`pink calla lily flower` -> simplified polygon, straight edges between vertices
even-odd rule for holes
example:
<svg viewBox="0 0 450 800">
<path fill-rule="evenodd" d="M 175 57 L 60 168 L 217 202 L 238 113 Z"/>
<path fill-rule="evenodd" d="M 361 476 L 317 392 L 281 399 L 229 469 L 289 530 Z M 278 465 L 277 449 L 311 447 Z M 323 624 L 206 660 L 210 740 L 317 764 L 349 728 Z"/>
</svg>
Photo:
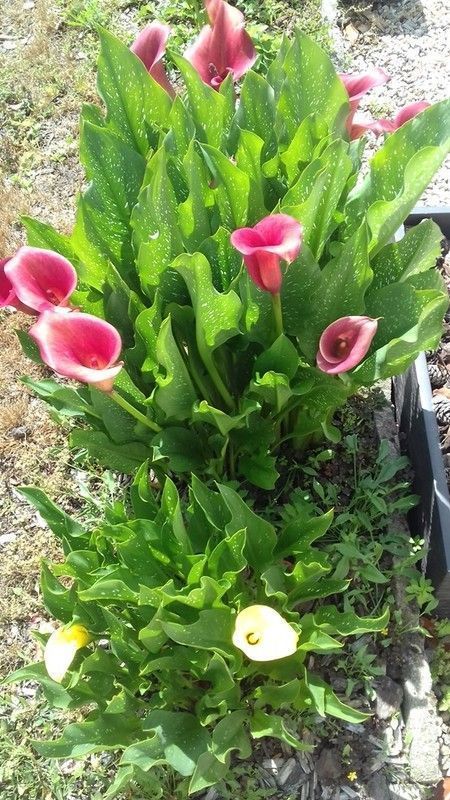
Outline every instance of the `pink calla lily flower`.
<svg viewBox="0 0 450 800">
<path fill-rule="evenodd" d="M 359 132 L 361 126 L 357 124 L 355 129 L 353 125 L 353 119 L 363 96 L 372 89 L 377 87 L 383 85 L 390 80 L 390 76 L 382 69 L 376 68 L 365 73 L 358 74 L 344 73 L 340 73 L 339 75 L 349 96 L 350 112 L 346 123 L 348 132 L 351 140 L 358 138 L 365 132 L 363 131 Z"/>
<path fill-rule="evenodd" d="M 384 133 L 391 133 L 397 130 L 404 124 L 430 106 L 430 103 L 426 101 L 419 101 L 407 105 L 398 111 L 392 120 L 386 119 L 382 119 L 369 122 L 360 121 L 355 118 L 352 125 L 352 133 L 351 138 L 358 138 L 368 131 L 372 132 L 378 136 Z"/>
<path fill-rule="evenodd" d="M 257 58 L 257 54 L 250 37 L 244 28 L 244 17 L 240 11 L 223 0 L 205 0 L 205 5 L 211 24 L 204 27 L 199 36 L 190 48 L 185 52 L 185 57 L 195 68 L 204 82 L 217 90 L 228 74 L 232 75 L 234 82 L 243 76 L 252 66 Z"/>
<path fill-rule="evenodd" d="M 319 348 L 316 359 L 317 366 L 320 370 L 329 374 L 339 374 L 347 372 L 359 364 L 367 353 L 377 330 L 378 320 L 365 316 L 346 316 L 335 321 L 326 328 L 320 337 Z"/>
<path fill-rule="evenodd" d="M 93 385 L 106 393 L 112 391 L 115 378 L 123 366 L 123 362 L 117 362 L 122 346 L 121 338 L 117 330 L 106 321 L 85 313 L 75 311 L 66 315 L 44 312 L 30 329 L 29 333 L 38 345 L 42 360 L 60 375 Z"/>
<path fill-rule="evenodd" d="M 75 289 L 77 284 L 77 273 L 69 261 L 55 252 L 38 248 L 24 246 L 20 248 L 14 256 L 8 260 L 4 267 L 5 276 L 12 286 L 14 292 L 21 304 L 39 313 L 50 310 L 68 310 L 68 299 Z"/>
<path fill-rule="evenodd" d="M 166 44 L 171 32 L 170 27 L 157 21 L 154 21 L 146 26 L 139 34 L 130 49 L 143 63 L 152 77 L 171 97 L 175 97 L 175 91 L 168 78 L 162 63 L 162 58 L 165 52 Z"/>
<path fill-rule="evenodd" d="M 264 218 L 252 228 L 241 228 L 233 232 L 231 236 L 231 243 L 241 254 L 250 277 L 259 288 L 272 294 L 278 294 L 281 288 L 282 278 L 280 263 L 282 259 L 289 264 L 297 258 L 301 248 L 303 232 L 302 225 L 294 218 L 285 214 L 273 214 Z"/>
</svg>

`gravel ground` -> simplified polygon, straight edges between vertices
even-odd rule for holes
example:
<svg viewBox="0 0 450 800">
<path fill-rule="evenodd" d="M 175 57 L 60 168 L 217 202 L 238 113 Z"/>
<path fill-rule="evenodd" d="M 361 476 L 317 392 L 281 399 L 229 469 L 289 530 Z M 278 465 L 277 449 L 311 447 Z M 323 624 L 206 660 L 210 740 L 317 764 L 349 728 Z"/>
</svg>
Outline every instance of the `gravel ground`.
<svg viewBox="0 0 450 800">
<path fill-rule="evenodd" d="M 450 90 L 450 62 L 449 53 L 450 31 L 450 0 L 389 0 L 377 3 L 357 1 L 353 3 L 341 2 L 337 8 L 333 37 L 336 54 L 343 68 L 349 71 L 362 72 L 369 67 L 383 67 L 392 78 L 387 85 L 371 92 L 365 106 L 361 104 L 361 109 L 377 116 L 389 116 L 408 103 L 425 99 L 433 103 L 448 97 Z M 450 206 L 450 159 L 449 157 L 421 199 L 420 204 L 428 206 Z"/>
</svg>

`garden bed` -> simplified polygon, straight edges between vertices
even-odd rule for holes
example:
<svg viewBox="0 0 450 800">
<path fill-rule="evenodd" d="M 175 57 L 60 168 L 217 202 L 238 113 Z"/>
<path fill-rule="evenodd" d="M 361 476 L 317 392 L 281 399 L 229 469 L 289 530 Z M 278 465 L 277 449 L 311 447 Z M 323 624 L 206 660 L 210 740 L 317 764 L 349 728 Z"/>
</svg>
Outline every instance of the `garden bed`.
<svg viewBox="0 0 450 800">
<path fill-rule="evenodd" d="M 413 485 L 421 500 L 409 515 L 412 533 L 423 535 L 427 541 L 428 551 L 423 565 L 435 585 L 439 603 L 438 612 L 443 616 L 450 616 L 450 528 L 449 463 L 450 395 L 448 366 L 449 362 L 449 317 L 447 312 L 445 319 L 443 336 L 437 349 L 419 357 L 413 366 L 405 374 L 395 378 L 393 383 L 397 417 L 405 449 L 411 459 L 415 475 Z M 429 209 L 418 209 L 406 222 L 411 226 L 425 218 L 432 218 L 441 228 L 445 236 L 450 236 L 450 214 L 449 210 Z M 442 245 L 442 256 L 437 263 L 448 288 L 450 268 L 448 239 L 444 238 Z"/>
</svg>

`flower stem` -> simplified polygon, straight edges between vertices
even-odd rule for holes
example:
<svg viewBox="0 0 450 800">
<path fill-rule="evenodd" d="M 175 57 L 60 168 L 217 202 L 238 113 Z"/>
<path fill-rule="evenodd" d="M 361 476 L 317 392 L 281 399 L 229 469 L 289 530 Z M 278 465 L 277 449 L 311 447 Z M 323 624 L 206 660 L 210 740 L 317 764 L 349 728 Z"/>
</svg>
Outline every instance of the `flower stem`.
<svg viewBox="0 0 450 800">
<path fill-rule="evenodd" d="M 161 431 L 161 428 L 139 411 L 121 396 L 117 391 L 113 390 L 110 394 L 110 396 L 120 407 L 126 411 L 138 421 L 155 432 Z"/>
<path fill-rule="evenodd" d="M 275 327 L 277 339 L 283 332 L 283 322 L 282 313 L 280 293 L 276 293 L 271 295 L 272 299 L 272 303 L 275 323 Z"/>
</svg>

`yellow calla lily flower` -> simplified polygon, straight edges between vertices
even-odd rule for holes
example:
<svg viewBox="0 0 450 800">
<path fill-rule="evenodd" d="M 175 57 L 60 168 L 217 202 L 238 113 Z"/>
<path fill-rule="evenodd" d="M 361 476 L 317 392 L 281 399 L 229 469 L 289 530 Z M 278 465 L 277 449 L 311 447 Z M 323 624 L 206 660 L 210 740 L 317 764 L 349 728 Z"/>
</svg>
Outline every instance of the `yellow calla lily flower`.
<svg viewBox="0 0 450 800">
<path fill-rule="evenodd" d="M 234 645 L 243 651 L 248 658 L 257 661 L 271 661 L 289 656 L 296 652 L 299 635 L 285 619 L 276 611 L 272 608 L 264 605 L 253 605 L 242 610 L 237 616 L 232 640 Z"/>
<path fill-rule="evenodd" d="M 72 625 L 60 628 L 53 632 L 47 641 L 44 652 L 44 662 L 48 675 L 56 682 L 61 683 L 74 658 L 77 651 L 85 646 L 91 641 L 92 637 L 84 626 L 77 624 Z"/>
</svg>

